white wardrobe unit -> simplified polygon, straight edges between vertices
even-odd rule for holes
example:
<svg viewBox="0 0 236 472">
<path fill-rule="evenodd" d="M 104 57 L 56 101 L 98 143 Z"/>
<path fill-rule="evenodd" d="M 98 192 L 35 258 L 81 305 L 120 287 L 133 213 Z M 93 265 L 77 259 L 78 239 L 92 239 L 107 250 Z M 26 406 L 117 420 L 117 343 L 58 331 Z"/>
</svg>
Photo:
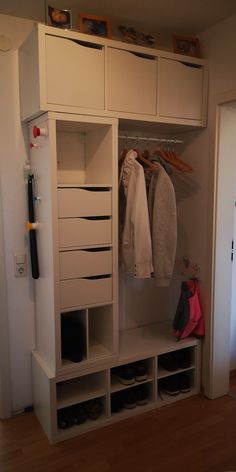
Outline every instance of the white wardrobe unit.
<svg viewBox="0 0 236 472">
<path fill-rule="evenodd" d="M 198 393 L 200 389 L 200 342 L 193 337 L 176 343 L 166 314 L 154 323 L 155 317 L 147 315 L 149 300 L 142 280 L 126 281 L 122 274 L 120 288 L 126 283 L 126 295 L 118 292 L 118 128 L 136 133 L 157 135 L 165 133 L 199 129 L 206 124 L 207 64 L 203 60 L 150 49 L 38 25 L 19 50 L 20 71 L 21 117 L 29 123 L 29 139 L 33 145 L 30 152 L 30 173 L 34 174 L 35 212 L 38 223 L 37 236 L 40 276 L 35 282 L 36 322 L 36 348 L 32 355 L 34 406 L 37 415 L 50 441 L 56 442 L 142 412 Z M 160 394 L 161 381 L 174 374 L 161 367 L 160 358 L 161 354 L 186 351 L 190 360 L 188 367 L 179 368 L 175 374 L 187 371 L 191 379 L 191 391 L 171 397 Z M 60 411 L 75 405 L 80 405 L 97 398 L 101 406 L 101 413 L 97 421 L 89 420 L 62 430 L 57 423 Z M 63 318 L 69 317 L 80 326 L 81 339 L 81 362 L 74 362 L 62 356 Z M 133 409 L 114 412 L 111 406 L 114 396 L 119 392 L 133 389 L 142 384 L 147 385 L 148 403 Z M 129 386 L 118 383 L 116 373 L 118 367 L 131 365 L 139 361 L 143 361 L 147 374 L 146 378 Z M 136 306 L 129 299 L 133 294 L 129 289 L 133 285 L 143 299 L 135 324 L 130 323 Z M 154 285 L 149 285 L 148 292 L 155 290 Z M 32 134 L 35 129 L 39 130 L 37 138 Z M 163 297 L 171 297 L 169 290 Z M 129 320 L 125 321 L 126 312 Z"/>
</svg>

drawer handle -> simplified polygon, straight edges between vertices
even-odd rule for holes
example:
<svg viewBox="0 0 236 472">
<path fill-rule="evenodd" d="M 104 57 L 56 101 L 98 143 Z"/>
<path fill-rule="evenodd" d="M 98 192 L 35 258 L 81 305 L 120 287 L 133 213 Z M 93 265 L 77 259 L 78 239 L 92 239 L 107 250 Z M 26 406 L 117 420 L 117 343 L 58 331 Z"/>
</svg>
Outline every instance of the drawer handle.
<svg viewBox="0 0 236 472">
<path fill-rule="evenodd" d="M 111 278 L 111 274 L 105 274 L 101 275 L 91 276 L 86 277 L 82 277 L 81 279 L 88 280 L 93 280 L 104 279 Z"/>
<path fill-rule="evenodd" d="M 131 54 L 140 58 L 154 61 L 155 60 L 155 56 L 152 56 L 147 54 L 136 52 L 130 51 L 126 51 L 129 52 Z"/>
<path fill-rule="evenodd" d="M 75 43 L 83 47 L 89 48 L 92 49 L 97 49 L 101 50 L 104 49 L 104 46 L 102 45 L 88 42 L 79 40 L 75 40 L 70 38 L 65 38 L 58 35 L 57 37 L 63 39 L 65 41 L 70 41 Z M 54 38 L 54 35 L 50 35 L 50 34 L 46 36 L 53 36 Z"/>
<path fill-rule="evenodd" d="M 204 67 L 200 64 L 197 64 L 180 61 L 176 61 L 183 65 L 187 67 L 197 69 L 195 68 L 199 69 L 201 69 Z"/>
<path fill-rule="evenodd" d="M 90 221 L 96 221 L 105 220 L 109 220 L 112 218 L 109 216 L 90 216 L 86 217 L 82 217 L 78 219 L 82 219 Z"/>
</svg>

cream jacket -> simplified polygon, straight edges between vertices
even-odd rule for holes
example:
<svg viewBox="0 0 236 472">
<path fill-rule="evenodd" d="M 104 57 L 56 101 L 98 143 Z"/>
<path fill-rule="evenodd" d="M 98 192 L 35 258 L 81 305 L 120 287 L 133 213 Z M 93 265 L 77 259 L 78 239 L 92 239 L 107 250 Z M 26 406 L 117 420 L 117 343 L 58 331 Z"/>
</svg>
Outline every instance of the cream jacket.
<svg viewBox="0 0 236 472">
<path fill-rule="evenodd" d="M 121 171 L 120 178 L 120 182 L 122 181 L 126 198 L 126 207 L 123 234 L 122 235 L 122 264 L 124 269 L 127 273 L 131 273 L 138 278 L 150 278 L 153 271 L 152 256 L 152 250 L 149 219 L 145 180 L 143 167 L 136 161 L 137 151 L 131 150 L 127 152 Z"/>
</svg>

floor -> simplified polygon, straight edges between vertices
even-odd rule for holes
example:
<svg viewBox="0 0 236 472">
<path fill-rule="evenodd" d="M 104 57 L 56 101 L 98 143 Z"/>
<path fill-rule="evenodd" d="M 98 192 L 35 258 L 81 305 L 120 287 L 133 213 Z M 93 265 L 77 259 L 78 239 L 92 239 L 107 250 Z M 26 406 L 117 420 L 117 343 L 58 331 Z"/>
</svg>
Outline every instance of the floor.
<svg viewBox="0 0 236 472">
<path fill-rule="evenodd" d="M 158 472 L 184 471 L 189 472 L 213 472 L 236 471 L 236 376 L 231 387 L 232 396 L 226 396 L 213 401 L 207 399 L 200 395 L 132 418 L 53 446 L 50 446 L 37 420 L 32 412 L 19 415 L 11 419 L 0 422 L 0 468 L 1 472 L 113 472 Z"/>
</svg>

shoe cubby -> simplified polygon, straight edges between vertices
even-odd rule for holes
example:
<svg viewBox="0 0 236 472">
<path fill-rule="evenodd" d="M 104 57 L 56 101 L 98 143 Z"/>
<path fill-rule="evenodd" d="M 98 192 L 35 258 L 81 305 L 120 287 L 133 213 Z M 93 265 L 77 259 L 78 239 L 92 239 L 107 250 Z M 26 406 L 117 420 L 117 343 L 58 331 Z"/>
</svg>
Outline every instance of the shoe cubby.
<svg viewBox="0 0 236 472">
<path fill-rule="evenodd" d="M 63 408 L 57 410 L 57 425 L 58 431 L 73 428 L 89 428 L 89 423 L 98 421 L 99 423 L 103 421 L 107 418 L 107 406 L 106 396 L 98 397 L 86 401 L 73 404 L 67 407 Z"/>
<path fill-rule="evenodd" d="M 188 347 L 164 353 L 158 356 L 157 361 L 158 379 L 169 376 L 177 372 L 181 372 L 189 369 L 193 369 L 195 365 L 195 349 L 192 345 L 192 347 Z"/>
<path fill-rule="evenodd" d="M 57 176 L 58 184 L 86 184 L 94 186 L 103 185 L 111 185 L 113 172 L 111 155 L 112 143 L 112 130 L 110 124 L 102 124 L 95 118 L 93 123 L 86 122 L 86 117 L 83 122 L 67 120 L 56 120 L 56 137 L 57 159 Z"/>
<path fill-rule="evenodd" d="M 154 358 L 149 358 L 147 359 L 141 360 L 127 364 L 123 364 L 117 367 L 111 369 L 111 393 L 117 392 L 126 389 L 129 387 L 133 388 L 141 384 L 146 383 L 153 382 L 154 378 Z"/>
<path fill-rule="evenodd" d="M 88 332 L 87 323 L 87 314 L 86 310 L 78 310 L 61 314 L 61 356 L 62 364 L 75 363 L 80 363 L 88 359 L 87 330 Z"/>
<path fill-rule="evenodd" d="M 108 356 L 112 355 L 114 351 L 113 338 L 114 323 L 113 322 L 113 312 L 114 308 L 113 305 L 104 305 L 106 306 L 95 307 L 88 309 L 88 323 L 89 327 L 88 334 L 88 357 L 90 360 L 94 360 Z"/>
<path fill-rule="evenodd" d="M 125 388 L 121 390 L 111 393 L 110 406 L 112 416 L 120 413 L 124 415 L 134 410 L 137 412 L 137 409 L 149 405 L 154 401 L 154 384 L 153 380 L 139 385 L 136 384 Z"/>
<path fill-rule="evenodd" d="M 85 402 L 91 400 L 95 399 L 99 397 L 105 397 L 107 392 L 107 370 L 96 372 L 60 382 L 56 383 L 56 394 L 57 410 L 66 408 L 75 404 L 80 404 Z"/>
<path fill-rule="evenodd" d="M 113 341 L 113 305 L 106 306 L 102 306 L 68 312 L 61 314 L 61 352 L 62 366 L 64 369 L 70 365 L 68 364 L 79 364 L 86 362 L 90 362 L 112 355 L 114 350 Z"/>
<path fill-rule="evenodd" d="M 196 388 L 196 379 L 195 372 L 194 368 L 187 370 L 164 377 L 158 379 L 158 401 L 164 404 L 183 399 L 187 396 L 191 395 Z"/>
</svg>

